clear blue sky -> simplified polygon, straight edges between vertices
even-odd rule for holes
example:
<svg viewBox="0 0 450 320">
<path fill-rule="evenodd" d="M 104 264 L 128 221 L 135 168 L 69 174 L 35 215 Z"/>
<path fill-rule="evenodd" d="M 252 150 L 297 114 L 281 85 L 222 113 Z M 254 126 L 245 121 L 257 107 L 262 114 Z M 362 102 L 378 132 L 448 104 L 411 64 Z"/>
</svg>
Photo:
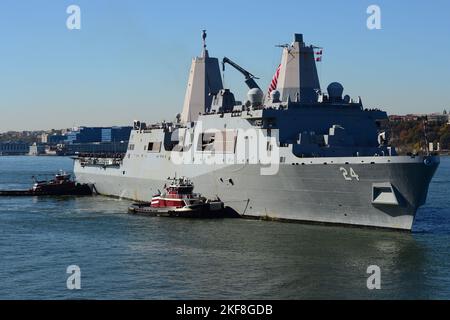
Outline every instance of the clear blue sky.
<svg viewBox="0 0 450 320">
<path fill-rule="evenodd" d="M 341 81 L 347 93 L 354 97 L 361 96 L 366 107 L 381 107 L 392 114 L 439 112 L 450 107 L 450 0 L 420 1 L 330 1 L 272 1 L 245 1 L 226 0 L 220 1 L 74 0 L 70 1 L 54 0 L 27 1 L 23 0 L 1 0 L 0 6 L 0 131 L 70 127 L 76 125 L 127 125 L 137 118 L 145 121 L 170 120 L 181 111 L 191 58 L 201 52 L 201 29 L 207 29 L 210 54 L 219 57 L 228 56 L 261 78 L 258 83 L 266 88 L 280 59 L 280 50 L 273 45 L 290 42 L 294 32 L 303 33 L 306 42 L 325 47 L 323 61 L 319 66 L 322 87 L 333 81 Z M 66 27 L 66 9 L 71 3 L 81 6 L 82 30 L 69 31 Z M 240 75 L 231 68 L 226 71 L 225 81 L 240 101 L 247 91 Z M 382 30 L 367 30 L 366 25 L 366 9 L 371 3 L 381 6 Z"/>
</svg>

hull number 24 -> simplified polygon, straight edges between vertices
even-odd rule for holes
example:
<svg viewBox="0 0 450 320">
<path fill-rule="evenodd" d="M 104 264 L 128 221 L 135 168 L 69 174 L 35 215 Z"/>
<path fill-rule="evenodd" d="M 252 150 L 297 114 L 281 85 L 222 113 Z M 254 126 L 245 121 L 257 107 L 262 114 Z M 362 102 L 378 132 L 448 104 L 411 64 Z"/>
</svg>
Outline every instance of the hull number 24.
<svg viewBox="0 0 450 320">
<path fill-rule="evenodd" d="M 351 181 L 354 179 L 356 179 L 357 181 L 361 180 L 359 178 L 359 175 L 350 167 L 348 171 L 345 167 L 340 167 L 340 171 L 341 171 L 343 176 L 345 180 Z"/>
</svg>

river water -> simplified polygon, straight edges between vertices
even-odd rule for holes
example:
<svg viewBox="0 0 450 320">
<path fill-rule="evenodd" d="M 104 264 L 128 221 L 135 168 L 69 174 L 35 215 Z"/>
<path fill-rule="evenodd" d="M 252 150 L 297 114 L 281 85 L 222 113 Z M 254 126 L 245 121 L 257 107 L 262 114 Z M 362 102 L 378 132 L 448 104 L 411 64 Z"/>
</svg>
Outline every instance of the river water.
<svg viewBox="0 0 450 320">
<path fill-rule="evenodd" d="M 427 204 L 420 209 L 412 233 L 329 226 L 317 226 L 288 223 L 234 219 L 214 220 L 190 220 L 131 216 L 126 213 L 129 201 L 97 196 L 92 197 L 28 198 L 0 198 L 0 299 L 352 299 L 450 299 L 450 158 L 443 158 L 430 187 Z M 60 157 L 0 157 L 0 189 L 31 187 L 31 176 L 39 174 L 52 174 L 61 169 L 72 171 L 72 159 Z M 81 271 L 81 290 L 68 290 L 66 283 L 69 276 L 66 272 L 68 265 L 78 265 Z M 375 264 L 381 269 L 381 290 L 367 289 L 367 267 Z"/>
</svg>

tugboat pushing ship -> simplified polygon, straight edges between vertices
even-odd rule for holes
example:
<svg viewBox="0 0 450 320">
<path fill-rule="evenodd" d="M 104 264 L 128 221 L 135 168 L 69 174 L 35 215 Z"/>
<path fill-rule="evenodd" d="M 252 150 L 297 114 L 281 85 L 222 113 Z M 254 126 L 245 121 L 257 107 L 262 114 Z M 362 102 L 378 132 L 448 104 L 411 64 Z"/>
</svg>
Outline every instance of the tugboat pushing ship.
<svg viewBox="0 0 450 320">
<path fill-rule="evenodd" d="M 192 61 L 182 114 L 175 121 L 149 125 L 135 120 L 126 154 L 122 158 L 99 159 L 92 157 L 77 157 L 73 168 L 79 183 L 93 184 L 99 194 L 148 202 L 168 177 L 176 173 L 191 180 L 206 198 L 219 197 L 225 205 L 244 217 L 256 217 L 268 219 L 351 225 L 411 230 L 418 208 L 425 203 L 429 184 L 439 164 L 439 157 L 430 155 L 398 156 L 394 147 L 388 145 L 387 133 L 382 131 L 382 123 L 388 120 L 386 112 L 376 109 L 364 109 L 361 98 L 353 99 L 343 93 L 344 87 L 338 82 L 332 82 L 324 93 L 321 88 L 317 72 L 315 55 L 317 47 L 305 44 L 302 34 L 295 34 L 293 42 L 283 47 L 281 62 L 266 94 L 261 90 L 252 74 L 225 57 L 222 65 L 229 64 L 245 76 L 245 82 L 249 88 L 248 100 L 243 103 L 236 101 L 232 92 L 223 86 L 218 59 L 209 56 L 203 33 L 203 53 Z M 246 152 L 255 149 L 259 152 Z"/>
<path fill-rule="evenodd" d="M 129 207 L 130 213 L 152 216 L 183 217 L 188 218 L 216 218 L 231 217 L 224 209 L 224 204 L 219 199 L 209 200 L 197 193 L 193 193 L 194 185 L 189 179 L 185 177 L 171 179 L 170 185 L 164 185 L 164 191 L 153 196 L 150 203 L 146 202 L 136 203 Z"/>
</svg>

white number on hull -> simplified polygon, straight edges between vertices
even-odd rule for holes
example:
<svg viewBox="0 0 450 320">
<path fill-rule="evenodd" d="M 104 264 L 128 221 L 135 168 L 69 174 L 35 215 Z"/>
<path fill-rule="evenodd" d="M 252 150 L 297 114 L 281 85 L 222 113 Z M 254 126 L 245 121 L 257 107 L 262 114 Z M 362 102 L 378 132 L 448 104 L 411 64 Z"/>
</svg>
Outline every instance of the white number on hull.
<svg viewBox="0 0 450 320">
<path fill-rule="evenodd" d="M 343 176 L 345 180 L 350 181 L 354 180 L 352 179 L 355 178 L 358 182 L 359 180 L 359 176 L 350 166 L 349 173 L 344 167 L 340 167 L 340 171 L 341 171 Z"/>
</svg>

